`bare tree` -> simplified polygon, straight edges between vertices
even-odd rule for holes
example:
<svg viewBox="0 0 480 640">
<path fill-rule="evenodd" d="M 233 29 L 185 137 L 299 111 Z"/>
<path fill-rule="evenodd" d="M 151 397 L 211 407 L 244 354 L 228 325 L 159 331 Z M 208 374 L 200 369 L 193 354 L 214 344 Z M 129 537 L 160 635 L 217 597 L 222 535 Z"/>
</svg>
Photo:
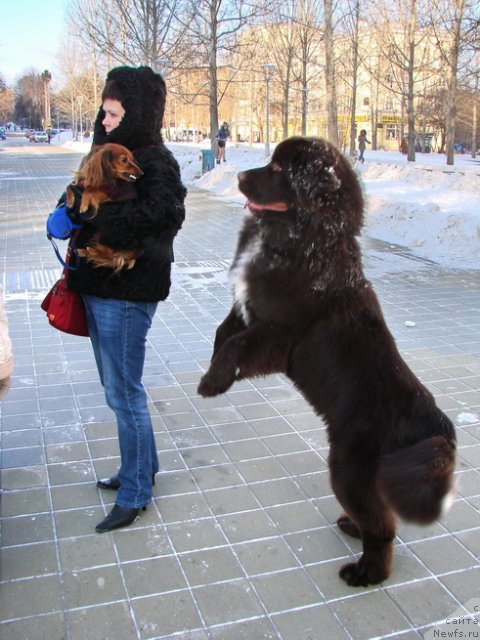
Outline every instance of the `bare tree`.
<svg viewBox="0 0 480 640">
<path fill-rule="evenodd" d="M 475 33 L 471 27 L 476 15 L 478 20 L 478 2 L 474 0 L 437 0 L 431 3 L 430 11 L 431 21 L 429 26 L 433 30 L 436 40 L 436 45 L 440 54 L 446 74 L 446 143 L 447 165 L 454 165 L 455 126 L 457 111 L 457 100 L 459 68 L 462 58 L 469 48 L 473 48 L 475 44 L 473 37 Z"/>
<path fill-rule="evenodd" d="M 302 135 L 307 135 L 308 111 L 308 96 L 314 81 L 320 77 L 324 69 L 320 63 L 321 49 L 323 42 L 323 29 L 320 22 L 323 10 L 323 0 L 294 0 L 296 10 L 294 15 L 295 35 L 295 40 L 298 44 L 295 48 L 296 58 L 299 64 L 294 67 L 295 77 L 299 84 L 302 98 L 301 119 L 301 127 Z"/>
<path fill-rule="evenodd" d="M 357 97 L 359 77 L 359 68 L 361 59 L 360 52 L 360 24 L 361 0 L 347 0 L 343 6 L 344 14 L 341 19 L 342 27 L 345 34 L 345 42 L 342 48 L 343 53 L 341 63 L 343 82 L 350 86 L 350 108 L 349 121 L 350 121 L 348 134 L 349 138 L 349 155 L 354 158 L 356 146 L 356 126 L 355 119 L 357 107 Z"/>
<path fill-rule="evenodd" d="M 108 67 L 115 63 L 119 64 L 148 65 L 155 69 L 159 60 L 178 56 L 181 49 L 179 32 L 174 38 L 172 27 L 176 15 L 182 13 L 183 0 L 103 0 L 100 4 L 95 0 L 72 0 L 70 11 L 70 19 L 76 26 L 76 31 L 87 46 L 96 48 L 104 57 Z"/>
<path fill-rule="evenodd" d="M 291 98 L 291 92 L 295 82 L 294 65 L 298 43 L 296 38 L 294 20 L 297 4 L 296 0 L 289 0 L 281 5 L 270 16 L 268 22 L 262 29 L 262 38 L 256 55 L 261 61 L 274 66 L 275 83 L 281 91 L 281 99 L 279 107 L 281 113 L 282 131 L 282 137 L 286 138 L 289 134 L 290 108 L 294 102 Z"/>
<path fill-rule="evenodd" d="M 12 119 L 14 110 L 14 104 L 15 98 L 13 89 L 8 87 L 5 81 L 1 75 L 0 77 L 0 122 L 5 122 L 8 120 Z"/>
<path fill-rule="evenodd" d="M 14 114 L 15 120 L 24 126 L 38 129 L 42 128 L 44 92 L 44 85 L 40 74 L 32 69 L 20 78 L 17 83 L 15 89 L 15 93 L 16 97 Z"/>
<path fill-rule="evenodd" d="M 401 100 L 401 111 L 406 110 L 408 131 L 408 161 L 415 161 L 416 133 L 415 129 L 416 117 L 415 111 L 416 100 L 419 96 L 423 97 L 428 79 L 436 73 L 436 50 L 424 23 L 420 23 L 420 16 L 425 16 L 425 9 L 420 0 L 399 0 L 396 4 L 396 15 L 393 21 L 391 17 L 391 5 L 388 0 L 373 3 L 370 26 L 373 32 L 374 41 L 382 60 L 381 68 L 369 69 L 372 74 L 376 74 L 380 83 Z"/>
<path fill-rule="evenodd" d="M 209 93 L 210 129 L 213 144 L 213 137 L 218 129 L 218 111 L 220 100 L 218 69 L 227 65 L 236 51 L 238 44 L 238 35 L 243 28 L 254 23 L 266 10 L 266 2 L 262 0 L 186 0 L 185 11 L 176 14 L 177 32 L 182 41 L 183 50 L 189 53 L 189 59 L 184 63 L 180 65 L 190 69 L 208 69 Z M 236 73 L 232 73 L 230 79 L 226 73 L 222 78 L 227 83 Z M 169 0 L 169 10 L 173 11 L 172 4 L 175 0 Z"/>
</svg>

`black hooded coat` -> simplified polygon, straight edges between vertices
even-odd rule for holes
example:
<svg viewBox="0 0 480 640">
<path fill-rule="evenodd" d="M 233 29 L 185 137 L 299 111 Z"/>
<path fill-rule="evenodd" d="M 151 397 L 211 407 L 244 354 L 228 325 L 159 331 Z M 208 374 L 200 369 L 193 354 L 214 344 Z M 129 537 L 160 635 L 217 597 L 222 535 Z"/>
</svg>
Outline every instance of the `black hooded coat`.
<svg viewBox="0 0 480 640">
<path fill-rule="evenodd" d="M 101 297 L 142 302 L 154 302 L 163 300 L 169 295 L 171 266 L 173 259 L 173 241 L 185 218 L 184 202 L 186 195 L 186 190 L 181 181 L 178 163 L 164 144 L 160 133 L 164 113 L 166 90 L 164 80 L 148 67 L 117 67 L 108 73 L 107 80 L 114 80 L 121 93 L 125 113 L 120 124 L 108 135 L 102 123 L 106 113 L 100 108 L 94 126 L 93 145 L 100 145 L 111 142 L 124 145 L 131 150 L 144 174 L 134 185 L 137 197 L 130 200 L 106 202 L 99 207 L 97 215 L 91 220 L 87 219 L 76 240 L 76 247 L 82 248 L 90 244 L 93 234 L 100 233 L 99 242 L 115 249 L 142 249 L 143 253 L 131 270 L 124 269 L 115 274 L 111 268 L 97 267 L 80 258 L 78 269 L 68 273 L 68 287 L 79 293 Z"/>
</svg>

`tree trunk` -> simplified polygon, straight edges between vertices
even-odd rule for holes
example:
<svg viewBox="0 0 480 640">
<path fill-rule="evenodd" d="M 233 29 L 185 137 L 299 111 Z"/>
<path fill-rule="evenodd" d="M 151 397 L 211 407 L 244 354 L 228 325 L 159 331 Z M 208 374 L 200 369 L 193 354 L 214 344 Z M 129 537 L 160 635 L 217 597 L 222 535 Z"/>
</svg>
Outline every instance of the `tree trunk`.
<svg viewBox="0 0 480 640">
<path fill-rule="evenodd" d="M 359 41 L 358 43 L 359 25 L 360 5 L 359 0 L 356 0 L 353 19 L 354 21 L 354 26 L 352 48 L 352 90 L 351 111 L 350 134 L 350 140 L 349 153 L 350 157 L 355 157 L 356 141 L 356 131 L 355 120 L 356 110 L 357 86 Z M 372 143 L 375 139 L 372 137 Z M 373 136 L 374 131 L 372 131 L 372 135 Z"/>
<path fill-rule="evenodd" d="M 407 159 L 410 163 L 415 161 L 415 145 L 416 141 L 415 120 L 414 93 L 415 54 L 416 46 L 415 41 L 415 37 L 417 26 L 417 0 L 411 0 L 411 16 L 409 32 L 408 67 L 408 76 L 407 81 L 408 85 L 407 96 L 408 141 L 408 150 Z"/>
<path fill-rule="evenodd" d="M 217 68 L 217 29 L 218 25 L 217 20 L 217 2 L 213 1 L 210 6 L 211 26 L 211 34 L 209 56 L 209 87 L 210 109 L 210 137 L 212 150 L 215 150 L 216 146 L 215 136 L 218 130 L 218 91 Z"/>
<path fill-rule="evenodd" d="M 338 136 L 337 96 L 336 98 L 335 74 L 334 53 L 333 40 L 333 17 L 332 0 L 324 0 L 325 20 L 325 49 L 326 63 L 325 74 L 327 106 L 327 137 L 330 142 L 338 146 L 339 141 Z"/>
<path fill-rule="evenodd" d="M 448 92 L 446 122 L 446 141 L 447 165 L 454 165 L 454 160 L 455 127 L 457 111 L 456 98 L 458 82 L 457 76 L 461 36 L 461 26 L 464 10 L 464 0 L 454 0 L 453 4 L 454 18 L 452 28 L 452 43 L 449 54 L 449 67 Z"/>
<path fill-rule="evenodd" d="M 472 134 L 471 143 L 472 147 L 471 152 L 471 157 L 476 159 L 477 143 L 477 94 L 475 93 L 473 97 L 473 102 L 472 125 Z"/>
</svg>

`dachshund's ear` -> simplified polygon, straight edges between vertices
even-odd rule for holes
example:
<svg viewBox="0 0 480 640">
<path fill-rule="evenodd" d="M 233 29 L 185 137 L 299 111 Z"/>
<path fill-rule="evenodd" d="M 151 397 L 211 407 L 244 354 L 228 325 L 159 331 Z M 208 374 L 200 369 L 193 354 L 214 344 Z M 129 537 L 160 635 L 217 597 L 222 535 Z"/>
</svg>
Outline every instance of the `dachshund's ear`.
<svg viewBox="0 0 480 640">
<path fill-rule="evenodd" d="M 87 188 L 95 188 L 109 181 L 112 174 L 110 163 L 111 163 L 111 152 L 104 149 L 100 149 L 92 154 L 85 165 L 82 170 L 84 177 L 84 186 Z"/>
<path fill-rule="evenodd" d="M 115 155 L 112 151 L 108 149 L 104 149 L 97 155 L 101 155 L 101 165 L 103 177 L 103 183 L 111 182 L 114 176 L 113 163 L 115 159 Z"/>
</svg>

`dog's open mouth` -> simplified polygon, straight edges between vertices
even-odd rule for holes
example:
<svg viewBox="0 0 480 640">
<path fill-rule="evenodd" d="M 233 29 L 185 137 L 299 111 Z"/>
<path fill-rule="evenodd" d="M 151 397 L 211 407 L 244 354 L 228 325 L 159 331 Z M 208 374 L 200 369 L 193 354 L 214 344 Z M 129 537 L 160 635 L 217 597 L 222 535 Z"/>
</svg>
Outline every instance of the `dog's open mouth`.
<svg viewBox="0 0 480 640">
<path fill-rule="evenodd" d="M 245 208 L 247 207 L 251 210 L 258 211 L 262 211 L 266 210 L 271 211 L 277 211 L 281 212 L 286 211 L 290 208 L 287 203 L 278 201 L 279 202 L 272 202 L 264 204 L 254 202 L 248 199 L 245 204 Z"/>
<path fill-rule="evenodd" d="M 129 182 L 135 182 L 140 177 L 144 174 L 141 174 L 137 175 L 129 173 L 123 173 L 122 175 L 123 179 Z"/>
</svg>

